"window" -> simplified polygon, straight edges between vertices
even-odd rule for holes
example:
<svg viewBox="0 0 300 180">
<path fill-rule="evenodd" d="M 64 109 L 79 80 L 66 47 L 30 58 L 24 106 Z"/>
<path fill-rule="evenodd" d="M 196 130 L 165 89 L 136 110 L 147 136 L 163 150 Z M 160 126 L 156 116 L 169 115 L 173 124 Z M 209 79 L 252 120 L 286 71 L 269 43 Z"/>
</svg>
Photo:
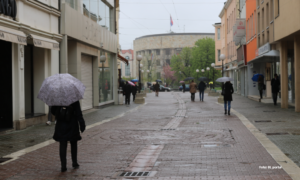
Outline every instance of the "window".
<svg viewBox="0 0 300 180">
<path fill-rule="evenodd" d="M 158 48 L 156 51 L 156 55 L 160 55 L 160 50 Z"/>
<path fill-rule="evenodd" d="M 269 3 L 267 3 L 266 6 L 266 19 L 267 27 L 270 25 L 268 25 L 270 21 L 269 20 L 269 15 L 270 17 L 269 10 Z"/>
<path fill-rule="evenodd" d="M 160 79 L 161 77 L 161 73 L 159 72 L 157 72 L 157 79 Z"/>
<path fill-rule="evenodd" d="M 262 10 L 262 15 L 261 19 L 262 17 L 262 21 L 261 24 L 262 22 L 261 28 L 262 26 L 262 32 L 265 28 L 264 19 L 265 14 L 264 13 L 264 7 Z"/>
<path fill-rule="evenodd" d="M 254 35 L 256 35 L 257 31 L 256 33 L 256 11 L 254 11 L 254 21 L 252 25 L 254 31 Z"/>
<path fill-rule="evenodd" d="M 76 10 L 77 10 L 77 0 L 65 0 L 65 3 L 68 4 L 69 4 L 69 6 Z"/>
<path fill-rule="evenodd" d="M 269 42 L 269 31 L 268 30 L 266 35 L 267 37 L 266 36 L 267 40 L 266 42 Z"/>
<path fill-rule="evenodd" d="M 125 65 L 125 76 L 131 76 L 130 69 L 130 61 L 128 65 Z"/>
<path fill-rule="evenodd" d="M 151 50 L 148 50 L 148 54 L 151 55 Z"/>
<path fill-rule="evenodd" d="M 170 49 L 166 49 L 165 51 L 166 55 L 170 55 Z"/>
<path fill-rule="evenodd" d="M 274 20 L 274 0 L 271 0 L 270 4 L 271 8 L 271 16 L 270 14 L 271 21 Z"/>
<path fill-rule="evenodd" d="M 166 59 L 166 66 L 167 64 L 170 65 L 170 59 Z"/>
<path fill-rule="evenodd" d="M 257 6 L 261 5 L 260 4 L 260 0 L 257 0 Z"/>
<path fill-rule="evenodd" d="M 218 28 L 217 31 L 218 40 L 220 40 L 220 28 Z"/>
<path fill-rule="evenodd" d="M 218 52 L 218 60 L 220 63 L 221 59 L 220 61 L 221 50 L 217 50 Z"/>
<path fill-rule="evenodd" d="M 160 60 L 156 60 L 156 65 L 159 66 L 161 65 Z"/>
<path fill-rule="evenodd" d="M 279 16 L 279 0 L 274 0 L 275 2 L 275 18 Z"/>
<path fill-rule="evenodd" d="M 258 43 L 258 49 L 260 46 L 260 35 L 258 38 L 257 45 Z"/>
</svg>

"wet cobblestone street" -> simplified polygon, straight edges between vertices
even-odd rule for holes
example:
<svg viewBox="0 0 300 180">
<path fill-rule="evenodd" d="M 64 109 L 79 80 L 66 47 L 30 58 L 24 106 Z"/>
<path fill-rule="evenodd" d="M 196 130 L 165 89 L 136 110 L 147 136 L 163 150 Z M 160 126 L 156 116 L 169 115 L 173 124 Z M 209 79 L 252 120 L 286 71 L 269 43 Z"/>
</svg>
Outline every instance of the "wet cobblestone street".
<svg viewBox="0 0 300 180">
<path fill-rule="evenodd" d="M 216 103 L 216 97 L 209 97 L 205 94 L 204 102 L 200 102 L 197 94 L 195 103 L 190 101 L 190 93 L 165 92 L 155 97 L 154 93 L 147 94 L 146 104 L 139 106 L 135 105 L 111 108 L 111 116 L 97 111 L 85 115 L 85 119 L 90 126 L 82 135 L 83 139 L 78 143 L 78 160 L 81 168 L 75 170 L 71 168 L 70 147 L 68 147 L 68 171 L 61 174 L 58 147 L 58 143 L 51 144 L 25 154 L 15 160 L 0 166 L 0 179 L 16 180 L 53 179 L 99 179 L 103 180 L 118 179 L 179 179 L 193 180 L 200 179 L 266 179 L 283 180 L 293 179 L 282 169 L 261 169 L 260 166 L 268 166 L 275 167 L 280 166 L 234 113 L 229 116 L 224 115 L 223 107 Z M 52 137 L 50 129 L 42 136 L 44 140 L 48 140 Z M 149 172 L 146 177 L 136 177 L 140 173 Z M 3 156 L 8 154 L 1 150 L 6 147 L 1 144 L 0 152 Z M 117 116 L 123 112 L 122 116 L 106 121 L 102 120 Z M 117 109 L 122 107 L 122 112 L 115 114 Z M 27 147 L 21 142 L 20 147 Z M 102 121 L 102 124 L 92 125 Z"/>
</svg>

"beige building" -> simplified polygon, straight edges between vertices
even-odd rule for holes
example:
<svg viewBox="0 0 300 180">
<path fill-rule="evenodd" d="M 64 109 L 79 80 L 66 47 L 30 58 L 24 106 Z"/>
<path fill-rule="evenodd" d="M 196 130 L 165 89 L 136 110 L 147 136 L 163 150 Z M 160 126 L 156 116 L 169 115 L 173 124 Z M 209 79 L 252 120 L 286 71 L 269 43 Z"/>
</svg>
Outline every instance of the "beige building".
<svg viewBox="0 0 300 180">
<path fill-rule="evenodd" d="M 120 65 L 121 73 L 121 77 L 125 77 L 128 78 L 133 77 L 133 67 L 134 51 L 131 49 L 127 49 L 129 50 L 121 50 L 121 51 L 120 55 L 126 59 L 128 60 L 128 66 L 125 62 L 121 62 Z"/>
<path fill-rule="evenodd" d="M 171 57 L 176 54 L 180 53 L 184 47 L 193 47 L 196 41 L 200 39 L 206 38 L 210 38 L 214 39 L 214 33 L 170 33 L 168 34 L 161 34 L 149 35 L 137 38 L 134 41 L 134 52 L 135 52 L 133 73 L 134 77 L 138 78 L 139 74 L 138 73 L 138 63 L 136 59 L 136 55 L 142 55 L 143 59 L 142 58 L 141 64 L 143 64 L 142 70 L 144 71 L 142 74 L 142 78 L 146 81 L 150 82 L 160 78 L 164 83 L 163 73 L 163 69 L 164 65 L 169 64 L 170 66 Z M 146 71 L 149 70 L 149 72 Z"/>
</svg>

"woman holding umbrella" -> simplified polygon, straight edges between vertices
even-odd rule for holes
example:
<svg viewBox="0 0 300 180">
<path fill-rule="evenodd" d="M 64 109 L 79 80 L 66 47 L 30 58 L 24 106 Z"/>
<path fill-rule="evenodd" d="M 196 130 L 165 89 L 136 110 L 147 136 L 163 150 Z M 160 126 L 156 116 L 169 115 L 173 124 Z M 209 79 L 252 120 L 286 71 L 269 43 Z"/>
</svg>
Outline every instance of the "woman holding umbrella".
<svg viewBox="0 0 300 180">
<path fill-rule="evenodd" d="M 263 92 L 264 86 L 263 77 L 260 75 L 259 74 L 258 81 L 258 88 L 260 96 L 260 99 L 263 99 L 262 94 L 263 96 Z"/>
<path fill-rule="evenodd" d="M 234 92 L 233 85 L 229 82 L 231 81 L 227 81 L 223 86 L 222 84 L 222 89 L 224 93 L 224 104 L 225 116 L 227 113 L 227 104 L 228 106 L 228 115 L 230 115 L 231 103 L 232 99 L 232 95 Z"/>
<path fill-rule="evenodd" d="M 67 146 L 69 140 L 71 144 L 71 149 L 72 165 L 74 169 L 80 168 L 77 159 L 77 141 L 81 140 L 80 130 L 82 134 L 86 129 L 85 122 L 83 118 L 79 100 L 83 98 L 85 87 L 79 80 L 69 74 L 58 74 L 49 77 L 45 79 L 39 92 L 38 97 L 40 99 L 48 105 L 52 106 L 51 113 L 56 116 L 57 121 L 53 138 L 56 142 L 57 140 L 60 144 L 59 149 L 60 153 L 61 167 L 61 172 L 67 171 L 67 162 L 66 158 Z"/>
</svg>

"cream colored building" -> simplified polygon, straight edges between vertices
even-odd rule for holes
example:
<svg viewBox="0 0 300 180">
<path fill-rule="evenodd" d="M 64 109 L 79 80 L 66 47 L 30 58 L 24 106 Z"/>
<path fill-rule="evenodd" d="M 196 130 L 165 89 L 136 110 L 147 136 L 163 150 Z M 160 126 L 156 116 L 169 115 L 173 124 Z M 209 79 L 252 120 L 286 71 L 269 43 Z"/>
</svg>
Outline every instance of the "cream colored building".
<svg viewBox="0 0 300 180">
<path fill-rule="evenodd" d="M 125 77 L 128 78 L 133 77 L 133 67 L 134 51 L 131 49 L 127 49 L 129 50 L 121 50 L 121 51 L 120 55 L 126 59 L 128 60 L 128 66 L 125 62 L 121 62 L 120 65 L 121 73 L 121 77 Z"/>
<path fill-rule="evenodd" d="M 19 130 L 42 122 L 46 122 L 48 111 L 48 107 L 41 100 L 37 99 L 37 95 L 44 79 L 59 72 L 59 42 L 63 39 L 59 32 L 59 19 L 61 15 L 58 2 L 54 0 L 50 1 L 42 0 L 31 1 L 19 0 L 14 0 L 10 1 L 6 1 L 1 5 L 12 10 L 0 15 L 0 38 L 1 54 L 0 73 L 1 81 L 5 87 L 0 90 L 1 97 L 0 118 L 0 131 L 13 128 Z"/>
<path fill-rule="evenodd" d="M 163 69 L 164 65 L 169 64 L 170 66 L 171 58 L 172 56 L 181 52 L 184 47 L 194 47 L 195 42 L 200 39 L 206 38 L 210 38 L 214 39 L 214 33 L 171 33 L 167 34 L 157 34 L 144 36 L 134 39 L 134 52 L 135 52 L 133 72 L 134 77 L 138 78 L 139 74 L 138 73 L 138 63 L 136 59 L 136 55 L 142 55 L 143 59 L 140 64 L 143 64 L 142 70 L 144 71 L 142 74 L 143 82 L 149 81 L 150 82 L 160 78 L 164 83 L 163 73 Z M 147 70 L 151 71 L 148 74 Z"/>
</svg>

